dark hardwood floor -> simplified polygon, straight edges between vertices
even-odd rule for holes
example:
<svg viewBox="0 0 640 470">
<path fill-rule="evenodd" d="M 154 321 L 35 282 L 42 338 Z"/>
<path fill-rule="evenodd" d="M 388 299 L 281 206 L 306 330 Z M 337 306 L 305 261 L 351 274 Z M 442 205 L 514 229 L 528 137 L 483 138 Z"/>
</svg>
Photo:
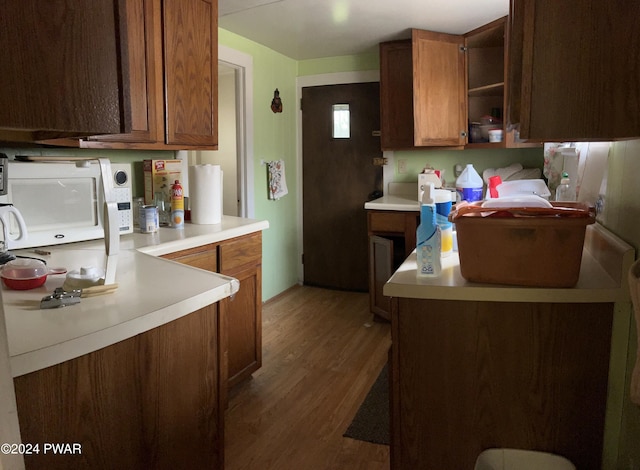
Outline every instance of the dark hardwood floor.
<svg viewBox="0 0 640 470">
<path fill-rule="evenodd" d="M 253 374 L 252 378 L 231 390 L 226 414 L 225 443 L 225 469 L 233 470 L 389 470 L 389 447 L 346 438 L 342 436 L 385 362 L 390 344 L 390 324 L 374 321 L 368 306 L 368 293 L 337 291 L 299 285 L 268 302 L 263 306 L 263 367 Z"/>
</svg>

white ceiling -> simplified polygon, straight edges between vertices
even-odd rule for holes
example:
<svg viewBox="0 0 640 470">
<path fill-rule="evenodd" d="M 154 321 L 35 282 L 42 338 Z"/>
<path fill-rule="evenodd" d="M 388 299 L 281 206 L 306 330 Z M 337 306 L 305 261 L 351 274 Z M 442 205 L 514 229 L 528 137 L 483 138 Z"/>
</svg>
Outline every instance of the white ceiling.
<svg viewBox="0 0 640 470">
<path fill-rule="evenodd" d="M 219 27 L 254 41 L 293 59 L 300 60 L 356 54 L 377 51 L 379 42 L 410 37 L 409 29 L 416 28 L 455 34 L 461 34 L 508 14 L 509 0 L 219 0 Z"/>
</svg>

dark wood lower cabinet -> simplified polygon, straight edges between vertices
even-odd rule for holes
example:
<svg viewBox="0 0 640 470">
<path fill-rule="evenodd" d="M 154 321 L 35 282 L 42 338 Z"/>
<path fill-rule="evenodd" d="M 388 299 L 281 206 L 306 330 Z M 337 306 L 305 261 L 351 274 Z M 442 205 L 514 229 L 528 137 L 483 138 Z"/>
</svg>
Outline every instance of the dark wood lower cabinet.
<svg viewBox="0 0 640 470">
<path fill-rule="evenodd" d="M 367 210 L 369 250 L 369 263 L 368 267 L 369 285 L 370 311 L 378 317 L 388 321 L 391 317 L 390 298 L 383 295 L 383 286 L 395 271 L 416 247 L 416 232 L 419 221 L 419 212 L 411 211 Z"/>
<path fill-rule="evenodd" d="M 231 298 L 223 299 L 219 304 L 221 320 L 224 324 L 220 340 L 220 355 L 225 359 L 223 364 L 230 388 L 248 378 L 262 366 L 262 272 L 261 268 L 262 252 L 262 231 L 169 254 L 163 257 L 185 264 L 236 278 L 240 283 L 239 291 Z"/>
<path fill-rule="evenodd" d="M 226 321 L 228 349 L 228 384 L 230 388 L 250 377 L 252 373 L 259 369 L 262 363 L 261 271 L 253 266 L 240 271 L 236 271 L 230 275 L 240 280 L 240 288 L 234 297 L 223 299 L 220 303 L 220 310 Z"/>
<path fill-rule="evenodd" d="M 192 469 L 223 469 L 224 418 L 221 388 L 227 384 L 218 376 L 221 372 L 217 344 L 219 318 L 215 304 L 144 333 L 72 360 L 41 370 L 14 379 L 22 443 L 38 444 L 40 453 L 25 456 L 25 468 L 34 470 L 103 469 L 159 470 Z M 46 443 L 81 445 L 79 453 L 59 454 L 52 451 L 44 452 Z"/>
<path fill-rule="evenodd" d="M 425 300 L 400 298 L 393 300 L 392 319 L 392 469 L 472 469 L 478 455 L 487 448 L 514 448 L 544 451 L 565 456 L 581 470 L 601 469 L 613 308 L 613 304 L 522 303 Z"/>
<path fill-rule="evenodd" d="M 390 239 L 374 235 L 369 235 L 369 290 L 370 308 L 371 312 L 386 320 L 390 320 L 391 302 L 391 298 L 383 295 L 383 289 L 384 285 L 391 276 L 395 270 L 394 261 L 394 242 Z"/>
</svg>

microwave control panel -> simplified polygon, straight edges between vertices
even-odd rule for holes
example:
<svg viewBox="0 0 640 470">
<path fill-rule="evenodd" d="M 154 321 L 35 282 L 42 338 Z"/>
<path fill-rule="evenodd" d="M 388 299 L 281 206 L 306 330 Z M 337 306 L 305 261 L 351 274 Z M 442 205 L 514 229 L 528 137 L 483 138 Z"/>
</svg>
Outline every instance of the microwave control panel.
<svg viewBox="0 0 640 470">
<path fill-rule="evenodd" d="M 118 206 L 118 211 L 119 231 L 123 234 L 133 232 L 133 214 L 132 199 L 131 176 L 131 164 L 112 163 L 111 167 L 113 175 L 113 190 Z"/>
</svg>

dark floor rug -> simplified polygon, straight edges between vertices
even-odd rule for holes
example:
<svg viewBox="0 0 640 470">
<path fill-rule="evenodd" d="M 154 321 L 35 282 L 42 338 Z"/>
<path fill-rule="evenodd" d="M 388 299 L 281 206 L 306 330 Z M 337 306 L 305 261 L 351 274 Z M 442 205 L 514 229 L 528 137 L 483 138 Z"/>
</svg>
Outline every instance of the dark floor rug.
<svg viewBox="0 0 640 470">
<path fill-rule="evenodd" d="M 390 445 L 390 418 L 389 405 L 388 376 L 388 364 L 385 364 L 379 375 L 357 412 L 352 422 L 346 431 L 343 436 L 359 440 L 380 444 Z"/>
</svg>

